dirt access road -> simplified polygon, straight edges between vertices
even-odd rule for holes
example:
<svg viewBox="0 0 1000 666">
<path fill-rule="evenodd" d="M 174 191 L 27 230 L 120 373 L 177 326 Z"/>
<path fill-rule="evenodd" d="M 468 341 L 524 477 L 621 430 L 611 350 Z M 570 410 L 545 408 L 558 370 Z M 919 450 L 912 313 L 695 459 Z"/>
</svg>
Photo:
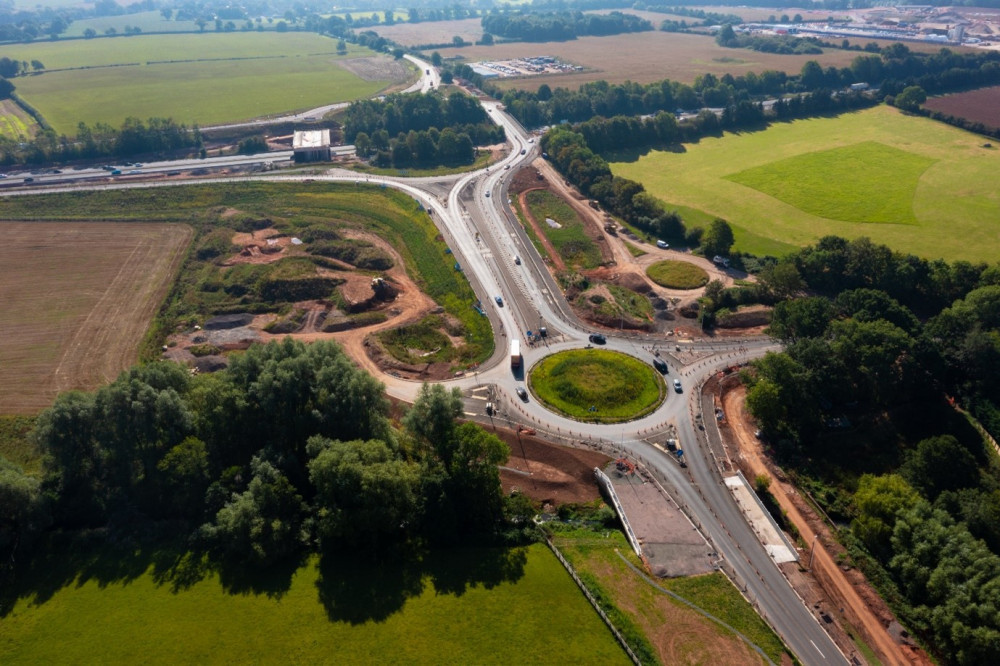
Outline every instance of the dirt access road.
<svg viewBox="0 0 1000 666">
<path fill-rule="evenodd" d="M 858 631 L 884 664 L 895 666 L 929 666 L 933 663 L 923 651 L 912 645 L 899 643 L 890 634 L 887 627 L 896 620 L 892 612 L 859 571 L 853 569 L 846 573 L 837 563 L 836 557 L 845 551 L 833 537 L 828 526 L 802 497 L 795 487 L 783 480 L 785 476 L 767 457 L 754 433 L 755 427 L 745 408 L 745 387 L 732 385 L 723 393 L 722 402 L 727 421 L 719 427 L 737 463 L 746 477 L 751 479 L 762 473 L 771 478 L 770 490 L 806 544 L 814 544 L 815 555 L 803 554 L 802 564 L 807 567 L 811 562 L 811 574 L 827 597 L 825 607 L 832 609 L 841 609 L 849 625 Z M 840 645 L 850 655 L 853 645 Z M 802 595 L 811 603 L 810 597 Z"/>
</svg>

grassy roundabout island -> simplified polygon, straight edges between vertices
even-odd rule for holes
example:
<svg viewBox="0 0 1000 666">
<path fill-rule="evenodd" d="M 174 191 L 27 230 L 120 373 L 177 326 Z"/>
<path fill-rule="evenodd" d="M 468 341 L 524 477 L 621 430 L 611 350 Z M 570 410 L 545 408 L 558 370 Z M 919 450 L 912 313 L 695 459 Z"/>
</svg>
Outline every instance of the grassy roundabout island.
<svg viewBox="0 0 1000 666">
<path fill-rule="evenodd" d="M 655 409 L 663 400 L 666 394 L 664 380 L 648 364 L 625 354 L 607 350 L 585 349 L 559 352 L 541 360 L 530 372 L 529 383 L 538 400 L 554 411 L 578 420 L 607 423 L 628 421 L 641 417 Z"/>
<path fill-rule="evenodd" d="M 708 283 L 709 277 L 706 271 L 693 263 L 673 260 L 664 260 L 651 265 L 646 269 L 647 276 L 656 283 L 666 288 L 686 290 L 699 288 Z"/>
</svg>

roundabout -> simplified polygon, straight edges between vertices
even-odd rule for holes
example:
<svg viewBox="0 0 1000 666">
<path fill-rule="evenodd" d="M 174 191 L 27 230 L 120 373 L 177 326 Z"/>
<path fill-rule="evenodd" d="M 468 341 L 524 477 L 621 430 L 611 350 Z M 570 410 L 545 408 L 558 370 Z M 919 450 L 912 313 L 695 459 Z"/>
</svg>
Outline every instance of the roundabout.
<svg viewBox="0 0 1000 666">
<path fill-rule="evenodd" d="M 652 412 L 662 403 L 667 394 L 664 380 L 650 365 L 625 353 L 600 349 L 573 349 L 555 353 L 542 359 L 529 370 L 528 384 L 537 400 L 548 409 L 562 415 L 579 421 L 599 423 L 619 423 L 635 420 Z"/>
</svg>

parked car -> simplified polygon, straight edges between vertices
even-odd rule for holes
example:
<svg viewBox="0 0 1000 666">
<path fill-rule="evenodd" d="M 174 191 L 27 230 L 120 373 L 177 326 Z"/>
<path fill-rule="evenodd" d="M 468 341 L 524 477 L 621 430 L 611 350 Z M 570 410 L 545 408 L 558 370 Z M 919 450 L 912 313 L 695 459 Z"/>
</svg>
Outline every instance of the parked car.
<svg viewBox="0 0 1000 666">
<path fill-rule="evenodd" d="M 673 383 L 674 389 L 677 393 L 682 393 L 683 391 L 681 383 L 679 379 L 674 379 Z"/>
<path fill-rule="evenodd" d="M 656 243 L 657 247 L 661 249 L 667 249 L 669 248 L 669 244 L 662 240 L 657 240 Z"/>
<path fill-rule="evenodd" d="M 589 335 L 589 341 L 596 344 L 602 344 L 600 345 L 606 344 L 606 338 L 603 334 L 595 333 Z"/>
</svg>

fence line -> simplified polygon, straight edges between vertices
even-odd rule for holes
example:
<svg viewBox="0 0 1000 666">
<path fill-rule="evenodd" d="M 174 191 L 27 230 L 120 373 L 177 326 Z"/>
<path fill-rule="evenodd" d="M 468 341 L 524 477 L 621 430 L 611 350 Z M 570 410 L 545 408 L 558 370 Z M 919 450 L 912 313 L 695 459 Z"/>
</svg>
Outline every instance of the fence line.
<svg viewBox="0 0 1000 666">
<path fill-rule="evenodd" d="M 641 661 L 628 644 L 625 639 L 611 620 L 597 602 L 589 590 L 579 577 L 573 567 L 554 544 L 551 538 L 546 538 L 546 543 L 576 583 L 601 618 L 609 628 L 617 640 L 626 652 L 629 657 L 636 666 L 641 666 Z"/>
</svg>

